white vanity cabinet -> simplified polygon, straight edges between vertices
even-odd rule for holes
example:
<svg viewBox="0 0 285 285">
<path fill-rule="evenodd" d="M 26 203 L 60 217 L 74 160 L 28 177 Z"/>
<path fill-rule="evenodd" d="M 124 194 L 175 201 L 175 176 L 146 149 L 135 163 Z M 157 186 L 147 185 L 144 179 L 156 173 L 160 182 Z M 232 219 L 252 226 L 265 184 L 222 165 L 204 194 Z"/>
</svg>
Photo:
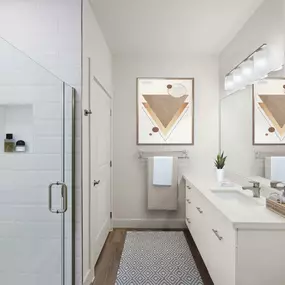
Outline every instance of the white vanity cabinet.
<svg viewBox="0 0 285 285">
<path fill-rule="evenodd" d="M 187 198 L 186 205 L 186 219 L 188 227 L 211 276 L 215 284 L 220 285 L 229 285 L 234 284 L 235 276 L 234 263 L 235 265 L 236 236 L 236 232 L 232 226 L 203 196 L 194 186 L 188 183 L 188 185 L 191 189 L 186 188 L 186 194 Z"/>
<path fill-rule="evenodd" d="M 186 223 L 215 285 L 285 285 L 285 272 L 283 268 L 285 252 L 284 250 L 285 234 L 285 230 L 262 230 L 250 229 L 250 227 L 243 229 L 236 228 L 230 220 L 207 198 L 190 181 L 186 181 Z"/>
</svg>

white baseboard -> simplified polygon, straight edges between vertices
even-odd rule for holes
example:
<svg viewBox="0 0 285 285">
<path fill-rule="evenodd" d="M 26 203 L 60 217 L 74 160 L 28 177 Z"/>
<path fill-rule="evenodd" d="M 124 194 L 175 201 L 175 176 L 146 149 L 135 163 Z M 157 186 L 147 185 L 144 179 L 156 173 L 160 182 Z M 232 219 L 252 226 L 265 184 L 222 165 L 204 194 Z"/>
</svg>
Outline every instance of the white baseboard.
<svg viewBox="0 0 285 285">
<path fill-rule="evenodd" d="M 94 270 L 92 270 L 90 269 L 85 276 L 85 277 L 83 281 L 83 285 L 90 285 L 94 283 L 95 278 L 94 274 Z"/>
<path fill-rule="evenodd" d="M 116 228 L 125 228 L 142 229 L 146 228 L 147 229 L 183 229 L 187 228 L 186 226 L 185 219 L 113 219 L 113 227 Z"/>
</svg>

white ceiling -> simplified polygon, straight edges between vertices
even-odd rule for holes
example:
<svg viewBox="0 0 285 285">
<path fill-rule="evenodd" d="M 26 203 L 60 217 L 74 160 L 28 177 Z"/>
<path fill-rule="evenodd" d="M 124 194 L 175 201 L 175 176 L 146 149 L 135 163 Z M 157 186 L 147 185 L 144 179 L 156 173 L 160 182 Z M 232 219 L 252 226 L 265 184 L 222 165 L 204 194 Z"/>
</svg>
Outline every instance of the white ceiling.
<svg viewBox="0 0 285 285">
<path fill-rule="evenodd" d="M 97 20 L 113 53 L 203 53 L 218 54 L 228 44 L 257 8 L 264 0 L 90 0 L 93 5 Z"/>
</svg>

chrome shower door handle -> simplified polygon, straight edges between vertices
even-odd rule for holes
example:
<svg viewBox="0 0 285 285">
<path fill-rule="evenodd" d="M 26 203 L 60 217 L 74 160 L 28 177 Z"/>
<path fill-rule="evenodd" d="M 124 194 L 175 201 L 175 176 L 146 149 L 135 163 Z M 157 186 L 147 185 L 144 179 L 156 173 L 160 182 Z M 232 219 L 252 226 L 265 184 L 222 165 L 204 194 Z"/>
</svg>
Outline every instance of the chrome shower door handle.
<svg viewBox="0 0 285 285">
<path fill-rule="evenodd" d="M 61 214 L 66 212 L 67 210 L 67 187 L 65 183 L 57 182 L 55 183 L 51 183 L 49 186 L 49 211 L 52 213 Z M 52 207 L 52 190 L 54 186 L 61 186 L 61 190 L 62 204 L 61 202 L 62 207 L 57 209 Z"/>
</svg>

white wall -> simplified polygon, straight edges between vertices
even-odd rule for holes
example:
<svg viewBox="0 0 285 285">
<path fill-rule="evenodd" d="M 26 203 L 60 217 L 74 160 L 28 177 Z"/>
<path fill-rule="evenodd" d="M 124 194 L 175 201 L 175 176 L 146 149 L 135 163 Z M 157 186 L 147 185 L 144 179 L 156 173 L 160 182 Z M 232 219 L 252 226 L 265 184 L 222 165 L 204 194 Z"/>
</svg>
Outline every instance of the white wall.
<svg viewBox="0 0 285 285">
<path fill-rule="evenodd" d="M 97 80 L 101 83 L 111 96 L 113 91 L 112 74 L 112 58 L 111 53 L 107 45 L 103 34 L 100 28 L 93 11 L 93 8 L 90 4 L 90 0 L 84 0 L 83 3 L 83 59 L 84 67 L 87 68 L 87 62 L 88 56 L 91 60 L 91 75 L 96 76 Z M 83 100 L 86 99 L 88 94 L 84 93 L 83 96 Z M 89 70 L 85 69 L 83 70 L 87 72 Z"/>
<path fill-rule="evenodd" d="M 219 100 L 218 79 L 218 58 L 207 56 L 175 56 L 163 57 L 158 55 L 146 56 L 117 55 L 114 59 L 114 86 L 115 90 L 114 103 L 114 210 L 113 214 L 114 220 L 114 227 L 183 227 L 184 211 L 184 192 L 181 188 L 179 195 L 179 208 L 177 212 L 151 212 L 147 211 L 146 163 L 138 160 L 138 149 L 166 150 L 179 150 L 188 149 L 190 157 L 189 161 L 180 161 L 181 170 L 187 168 L 191 174 L 197 171 L 205 171 L 213 167 L 213 160 L 218 150 L 218 104 Z M 190 146 L 146 147 L 136 145 L 136 77 L 195 77 L 195 146 Z"/>
<path fill-rule="evenodd" d="M 224 87 L 224 78 L 227 73 L 259 47 L 265 43 L 273 47 L 277 51 L 284 50 L 284 0 L 265 0 L 253 15 L 242 28 L 232 41 L 229 43 L 221 53 L 219 58 L 220 70 L 221 98 L 226 95 L 223 89 Z"/>
<path fill-rule="evenodd" d="M 89 100 L 89 95 L 88 81 L 90 75 L 90 81 L 95 76 L 102 86 L 112 95 L 112 57 L 103 35 L 100 29 L 89 1 L 85 0 L 83 2 L 83 88 L 82 109 L 90 109 Z M 90 178 L 89 175 L 89 163 L 90 159 L 89 146 L 89 117 L 83 117 L 82 127 L 83 143 L 82 147 L 83 151 L 83 284 L 90 284 L 94 277 L 94 264 L 91 264 L 90 229 L 90 201 L 91 195 L 89 185 Z M 90 59 L 90 73 L 89 75 L 88 58 Z"/>
<path fill-rule="evenodd" d="M 28 0 L 19 0 L 15 1 L 7 0 L 0 0 L 0 37 L 4 38 L 55 75 L 77 89 L 76 97 L 78 109 L 76 114 L 77 118 L 76 123 L 77 148 L 76 173 L 76 201 L 77 205 L 76 218 L 76 242 L 77 246 L 76 253 L 76 284 L 81 284 L 81 228 L 80 207 L 81 203 L 80 198 L 81 189 L 80 166 L 80 126 L 81 119 L 80 114 L 81 108 L 80 104 L 81 70 L 81 0 Z M 49 96 L 54 97 L 55 93 L 51 92 Z"/>
<path fill-rule="evenodd" d="M 79 87 L 81 82 L 81 0 L 28 0 L 30 1 L 21 0 L 13 1 L 9 0 L 0 0 L 0 36 L 7 40 L 64 81 L 73 86 Z"/>
</svg>

